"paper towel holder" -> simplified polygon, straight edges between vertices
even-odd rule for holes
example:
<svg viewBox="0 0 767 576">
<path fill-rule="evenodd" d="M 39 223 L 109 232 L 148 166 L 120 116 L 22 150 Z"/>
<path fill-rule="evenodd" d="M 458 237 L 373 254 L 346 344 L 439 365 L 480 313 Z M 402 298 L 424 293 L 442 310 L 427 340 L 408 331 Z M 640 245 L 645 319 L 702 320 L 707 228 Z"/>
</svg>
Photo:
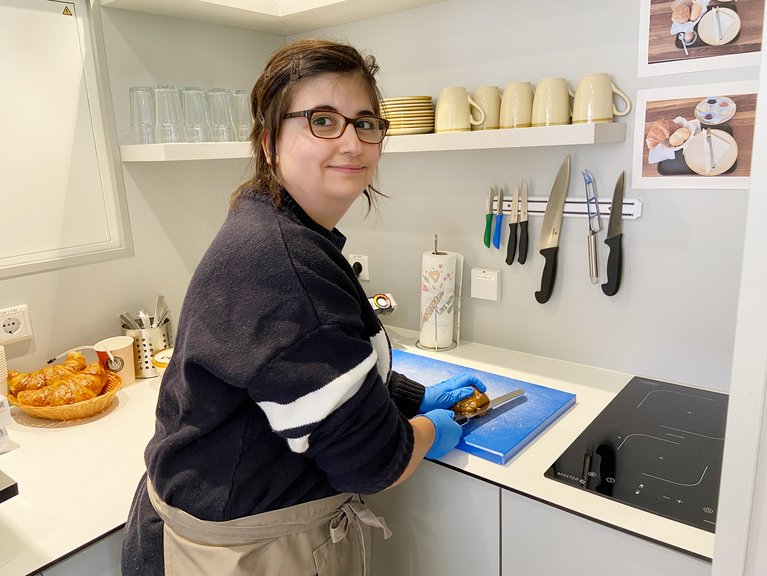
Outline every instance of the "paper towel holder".
<svg viewBox="0 0 767 576">
<path fill-rule="evenodd" d="M 445 346 L 439 346 L 437 336 L 438 324 L 436 316 L 440 313 L 438 309 L 434 310 L 435 317 L 434 326 L 435 334 L 433 346 L 423 344 L 419 338 L 415 343 L 416 347 L 427 351 L 438 352 L 448 351 L 457 347 L 460 342 L 460 324 L 461 304 L 463 256 L 455 253 L 456 259 L 455 275 L 453 327 L 454 337 L 451 343 Z M 443 252 L 438 250 L 438 239 L 436 234 L 434 237 L 434 249 L 430 254 L 437 255 L 448 255 L 450 252 Z"/>
</svg>

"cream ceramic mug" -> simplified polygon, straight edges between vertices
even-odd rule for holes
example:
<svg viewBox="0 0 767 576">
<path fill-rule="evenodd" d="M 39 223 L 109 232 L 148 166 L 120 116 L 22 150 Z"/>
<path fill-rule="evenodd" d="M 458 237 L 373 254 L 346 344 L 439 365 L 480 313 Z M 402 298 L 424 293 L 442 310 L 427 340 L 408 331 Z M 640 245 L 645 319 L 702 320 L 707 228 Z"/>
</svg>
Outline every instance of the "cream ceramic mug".
<svg viewBox="0 0 767 576">
<path fill-rule="evenodd" d="M 532 112 L 532 126 L 553 126 L 570 124 L 571 118 L 571 111 L 569 98 L 573 95 L 563 77 L 541 79 L 536 86 Z"/>
<path fill-rule="evenodd" d="M 504 89 L 501 103 L 499 124 L 500 128 L 513 128 L 530 127 L 532 122 L 533 89 L 530 82 L 515 82 L 507 85 Z"/>
<path fill-rule="evenodd" d="M 442 89 L 438 97 L 435 112 L 435 132 L 450 132 L 469 131 L 472 125 L 480 125 L 485 119 L 484 112 L 468 93 L 465 87 L 448 87 Z M 476 117 L 472 111 L 472 107 L 476 112 Z"/>
<path fill-rule="evenodd" d="M 631 111 L 631 103 L 628 97 L 613 84 L 608 73 L 593 73 L 583 75 L 580 79 L 577 86 L 574 99 L 572 120 L 572 124 L 588 123 L 613 122 L 613 116 L 624 116 Z M 619 111 L 614 102 L 614 94 L 624 101 L 624 110 Z"/>
<path fill-rule="evenodd" d="M 501 97 L 498 87 L 494 86 L 480 86 L 475 89 L 473 95 L 474 100 L 484 112 L 485 116 L 484 121 L 478 124 L 472 124 L 471 130 L 478 130 L 497 129 L 499 126 L 499 121 L 501 101 Z"/>
</svg>

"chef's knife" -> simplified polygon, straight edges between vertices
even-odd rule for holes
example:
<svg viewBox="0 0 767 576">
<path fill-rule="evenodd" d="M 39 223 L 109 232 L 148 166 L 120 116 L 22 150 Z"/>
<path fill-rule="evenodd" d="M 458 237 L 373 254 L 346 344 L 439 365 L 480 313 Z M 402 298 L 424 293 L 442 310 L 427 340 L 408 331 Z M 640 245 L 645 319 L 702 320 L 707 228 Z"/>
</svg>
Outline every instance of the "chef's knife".
<svg viewBox="0 0 767 576">
<path fill-rule="evenodd" d="M 519 396 L 524 394 L 524 389 L 519 388 L 490 400 L 487 404 L 483 405 L 480 409 L 474 412 L 466 414 L 460 414 L 456 415 L 455 420 L 459 424 L 463 425 L 471 419 L 475 417 L 487 415 L 492 410 L 502 405 Z"/>
<path fill-rule="evenodd" d="M 487 201 L 485 221 L 484 238 L 483 240 L 486 247 L 490 247 L 493 216 L 493 212 L 492 208 L 494 196 L 494 190 L 492 186 L 491 186 Z"/>
<path fill-rule="evenodd" d="M 540 290 L 535 293 L 536 300 L 540 303 L 546 303 L 552 294 L 557 265 L 557 255 L 565 202 L 569 183 L 571 163 L 571 158 L 568 154 L 561 165 L 549 195 L 542 225 L 538 251 L 544 256 L 545 261 Z"/>
<path fill-rule="evenodd" d="M 522 266 L 526 261 L 528 246 L 528 190 L 526 180 L 523 180 L 520 202 L 520 208 L 519 225 L 520 229 L 519 248 L 518 261 Z"/>
<path fill-rule="evenodd" d="M 607 282 L 601 286 L 604 293 L 608 296 L 612 296 L 616 294 L 620 286 L 622 267 L 622 209 L 624 193 L 625 172 L 622 172 L 617 180 L 614 191 L 611 206 L 605 243 L 609 248 L 607 264 Z"/>
<path fill-rule="evenodd" d="M 498 249 L 500 249 L 501 230 L 503 215 L 503 188 L 499 185 L 498 192 L 497 205 L 497 209 L 495 219 L 495 228 L 493 238 L 493 246 Z"/>
<path fill-rule="evenodd" d="M 507 254 L 505 260 L 505 262 L 509 265 L 513 264 L 516 250 L 517 240 L 517 232 L 516 234 L 518 217 L 519 193 L 518 186 L 515 185 L 512 198 L 511 213 L 509 223 L 509 238 L 507 246 Z"/>
</svg>

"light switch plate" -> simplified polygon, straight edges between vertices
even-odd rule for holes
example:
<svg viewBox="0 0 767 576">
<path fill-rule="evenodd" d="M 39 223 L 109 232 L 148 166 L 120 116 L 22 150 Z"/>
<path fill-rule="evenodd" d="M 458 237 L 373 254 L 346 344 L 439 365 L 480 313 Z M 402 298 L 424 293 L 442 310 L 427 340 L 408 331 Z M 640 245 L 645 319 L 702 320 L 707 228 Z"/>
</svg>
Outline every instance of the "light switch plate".
<svg viewBox="0 0 767 576">
<path fill-rule="evenodd" d="M 500 297 L 500 271 L 496 269 L 482 268 L 471 268 L 471 297 L 474 298 L 498 301 Z"/>
</svg>

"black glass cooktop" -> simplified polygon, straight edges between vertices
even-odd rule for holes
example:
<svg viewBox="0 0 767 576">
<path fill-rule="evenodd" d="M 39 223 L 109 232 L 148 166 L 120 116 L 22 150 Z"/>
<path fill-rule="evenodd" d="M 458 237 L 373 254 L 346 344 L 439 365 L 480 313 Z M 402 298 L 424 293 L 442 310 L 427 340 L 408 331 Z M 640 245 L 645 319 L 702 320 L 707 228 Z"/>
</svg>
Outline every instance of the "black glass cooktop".
<svg viewBox="0 0 767 576">
<path fill-rule="evenodd" d="M 726 394 L 635 377 L 623 389 L 546 472 L 545 476 L 581 489 L 711 532 L 715 529 L 728 398 Z"/>
</svg>

